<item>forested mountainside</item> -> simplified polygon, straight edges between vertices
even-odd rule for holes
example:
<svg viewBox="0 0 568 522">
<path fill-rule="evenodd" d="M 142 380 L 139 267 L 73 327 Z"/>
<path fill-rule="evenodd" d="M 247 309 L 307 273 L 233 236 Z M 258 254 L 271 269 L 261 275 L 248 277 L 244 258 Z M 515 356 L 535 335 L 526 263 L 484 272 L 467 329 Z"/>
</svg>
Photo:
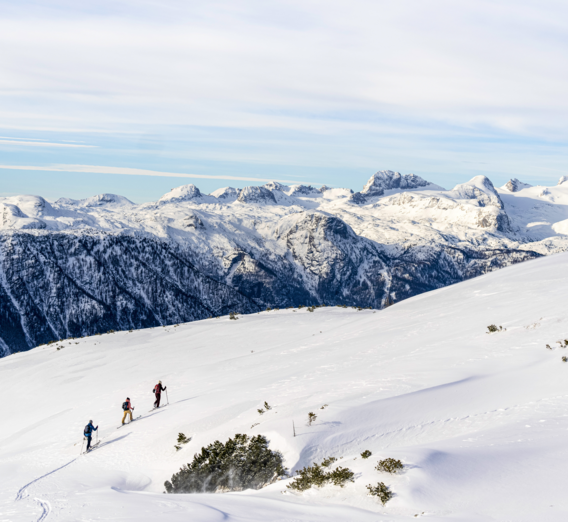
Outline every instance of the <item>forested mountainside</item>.
<svg viewBox="0 0 568 522">
<path fill-rule="evenodd" d="M 204 196 L 194 184 L 178 187 L 155 202 L 136 205 L 120 195 L 105 194 L 82 200 L 61 199 L 51 204 L 39 196 L 0 197 L 0 351 L 5 355 L 59 339 L 184 322 L 236 312 L 249 313 L 275 307 L 322 304 L 379 308 L 420 293 L 452 284 L 508 265 L 563 250 L 568 246 L 568 185 L 562 181 L 555 187 L 533 187 L 513 179 L 500 190 L 481 175 L 448 191 L 417 176 L 385 171 L 374 174 L 361 192 L 329 187 L 286 186 L 273 182 L 261 187 L 224 188 Z"/>
</svg>

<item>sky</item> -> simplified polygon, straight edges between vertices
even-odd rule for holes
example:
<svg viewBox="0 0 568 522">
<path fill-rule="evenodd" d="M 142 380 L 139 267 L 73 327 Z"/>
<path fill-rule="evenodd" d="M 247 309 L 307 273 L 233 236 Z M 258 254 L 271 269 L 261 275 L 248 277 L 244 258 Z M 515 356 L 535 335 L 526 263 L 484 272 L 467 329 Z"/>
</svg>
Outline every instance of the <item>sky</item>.
<svg viewBox="0 0 568 522">
<path fill-rule="evenodd" d="M 568 172 L 568 65 L 568 2 L 556 0 L 460 0 L 272 0 L 206 1 L 182 0 L 0 1 L 0 196 L 35 193 L 53 201 L 59 197 L 83 198 L 102 193 L 118 193 L 136 202 L 155 200 L 175 186 L 193 182 L 206 194 L 220 187 L 264 184 L 267 180 L 360 189 L 374 172 L 388 169 L 417 175 L 448 188 L 484 173 L 499 187 L 513 177 L 532 184 L 552 185 Z"/>
</svg>

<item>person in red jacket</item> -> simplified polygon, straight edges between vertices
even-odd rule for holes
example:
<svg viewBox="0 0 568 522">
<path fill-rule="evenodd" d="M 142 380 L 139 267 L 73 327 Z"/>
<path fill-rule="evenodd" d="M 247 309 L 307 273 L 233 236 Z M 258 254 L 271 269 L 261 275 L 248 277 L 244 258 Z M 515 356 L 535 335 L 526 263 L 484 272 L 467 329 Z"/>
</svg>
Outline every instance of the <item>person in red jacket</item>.
<svg viewBox="0 0 568 522">
<path fill-rule="evenodd" d="M 130 422 L 132 422 L 132 412 L 134 408 L 131 404 L 130 399 L 127 397 L 125 402 L 124 402 L 122 406 L 124 413 L 122 421 L 123 426 L 125 424 L 125 420 L 128 414 L 130 417 Z"/>
<path fill-rule="evenodd" d="M 163 387 L 162 384 L 161 379 L 158 384 L 154 387 L 154 391 L 156 399 L 155 403 L 154 404 L 154 408 L 159 408 L 160 404 L 161 395 L 161 391 L 163 391 L 167 389 L 167 387 Z"/>
</svg>

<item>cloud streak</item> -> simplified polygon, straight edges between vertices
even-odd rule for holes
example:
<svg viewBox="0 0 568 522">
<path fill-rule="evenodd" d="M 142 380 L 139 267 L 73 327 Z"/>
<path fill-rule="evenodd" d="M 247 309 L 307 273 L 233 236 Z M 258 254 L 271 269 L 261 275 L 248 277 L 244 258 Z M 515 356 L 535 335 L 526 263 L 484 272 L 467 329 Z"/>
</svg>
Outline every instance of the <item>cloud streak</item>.
<svg viewBox="0 0 568 522">
<path fill-rule="evenodd" d="M 89 173 L 119 175 L 142 176 L 164 177 L 177 178 L 187 178 L 244 181 L 265 182 L 277 181 L 283 183 L 287 183 L 298 184 L 298 180 L 286 180 L 270 178 L 262 178 L 238 176 L 220 175 L 221 176 L 196 174 L 178 173 L 134 168 L 105 166 L 81 165 L 64 165 L 42 166 L 26 166 L 0 165 L 0 169 L 13 170 L 36 171 L 79 173 Z M 312 182 L 304 182 L 318 185 L 322 183 Z"/>
<path fill-rule="evenodd" d="M 79 148 L 98 148 L 94 145 L 88 145 L 69 143 L 63 143 L 49 142 L 41 140 L 27 141 L 22 140 L 18 140 L 0 139 L 0 145 L 4 144 L 15 145 L 31 146 L 36 147 L 56 147 Z"/>
</svg>

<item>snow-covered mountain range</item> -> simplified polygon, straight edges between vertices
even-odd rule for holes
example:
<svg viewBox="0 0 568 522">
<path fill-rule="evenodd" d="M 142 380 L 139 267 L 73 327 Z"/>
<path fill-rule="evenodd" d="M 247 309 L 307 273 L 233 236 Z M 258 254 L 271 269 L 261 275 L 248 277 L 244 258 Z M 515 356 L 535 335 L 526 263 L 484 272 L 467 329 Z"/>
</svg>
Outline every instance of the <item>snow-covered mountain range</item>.
<svg viewBox="0 0 568 522">
<path fill-rule="evenodd" d="M 409 299 L 381 311 L 333 307 L 273 311 L 134 331 L 126 331 L 61 342 L 0 359 L 0 380 L 10 399 L 0 402 L 0 520 L 14 522 L 134 521 L 139 522 L 416 522 L 565 522 L 568 518 L 565 478 L 568 464 L 566 382 L 568 366 L 566 295 L 568 252 L 517 265 Z M 266 436 L 272 450 L 279 450 L 291 475 L 262 489 L 220 494 L 163 494 L 164 482 L 215 440 L 224 442 L 237 433 Z M 338 460 L 331 466 L 351 469 L 355 479 L 343 488 L 329 484 L 298 493 L 287 488 L 298 470 L 332 457 Z M 81 455 L 83 430 L 90 418 L 99 429 L 100 445 L 91 453 Z M 381 481 L 395 494 L 385 506 L 368 494 L 367 486 Z M 401 459 L 404 472 L 393 475 L 375 470 L 380 459 Z M 121 404 L 129 396 L 139 420 L 118 430 L 123 415 Z M 155 396 L 150 392 L 160 378 L 166 387 L 160 410 L 150 411 Z M 191 440 L 175 451 L 179 432 Z M 311 426 L 306 426 L 310 411 L 318 416 Z M 265 401 L 272 407 L 260 416 Z M 488 325 L 495 325 L 498 331 L 488 334 Z"/>
<path fill-rule="evenodd" d="M 568 249 L 568 184 L 563 177 L 556 187 L 533 187 L 514 179 L 499 189 L 481 175 L 448 191 L 417 176 L 385 171 L 375 173 L 359 193 L 347 189 L 271 183 L 239 189 L 225 187 L 206 196 L 194 184 L 175 188 L 155 202 L 137 205 L 122 196 L 103 194 L 79 201 L 63 198 L 51 203 L 38 196 L 0 197 L 0 354 L 24 350 L 49 341 L 115 330 L 127 330 L 206 318 L 235 311 L 244 313 L 303 304 L 343 304 L 377 308 L 511 264 Z"/>
</svg>

